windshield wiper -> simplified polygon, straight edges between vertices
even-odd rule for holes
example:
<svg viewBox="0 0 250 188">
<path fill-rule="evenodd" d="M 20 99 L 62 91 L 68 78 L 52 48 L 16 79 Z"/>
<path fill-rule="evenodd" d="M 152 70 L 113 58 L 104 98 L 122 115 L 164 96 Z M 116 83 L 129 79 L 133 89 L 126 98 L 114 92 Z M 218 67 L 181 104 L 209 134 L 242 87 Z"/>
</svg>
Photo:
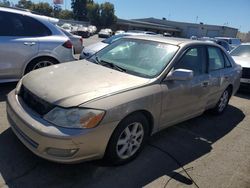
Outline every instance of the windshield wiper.
<svg viewBox="0 0 250 188">
<path fill-rule="evenodd" d="M 126 72 L 127 70 L 126 69 L 119 66 L 113 63 L 102 60 L 101 60 L 97 57 L 98 60 L 96 61 L 100 62 L 98 63 L 105 66 L 106 65 L 110 66 L 112 68 L 122 72 Z"/>
</svg>

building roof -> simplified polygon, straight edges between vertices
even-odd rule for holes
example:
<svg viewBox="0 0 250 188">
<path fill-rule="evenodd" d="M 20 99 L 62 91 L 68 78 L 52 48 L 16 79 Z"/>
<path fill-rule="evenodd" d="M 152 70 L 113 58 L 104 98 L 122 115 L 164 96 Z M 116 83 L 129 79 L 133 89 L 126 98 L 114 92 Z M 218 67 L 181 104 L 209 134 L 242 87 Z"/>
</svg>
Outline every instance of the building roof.
<svg viewBox="0 0 250 188">
<path fill-rule="evenodd" d="M 180 29 L 177 29 L 177 28 L 165 25 L 156 23 L 150 23 L 145 21 L 131 20 L 119 19 L 118 18 L 117 23 L 122 25 L 123 24 L 128 24 L 132 26 L 140 26 L 155 29 L 159 29 L 171 31 L 180 32 Z"/>
<path fill-rule="evenodd" d="M 159 19 L 152 17 L 148 17 L 150 18 L 133 19 L 133 21 L 140 21 L 150 23 L 155 23 L 164 25 L 171 24 L 182 24 L 197 25 L 201 25 L 200 23 L 196 23 L 184 22 L 180 22 L 168 20 Z M 202 25 L 210 27 L 222 27 L 232 29 L 238 30 L 238 29 L 226 26 L 213 25 L 209 24 L 203 24 L 202 22 Z"/>
</svg>

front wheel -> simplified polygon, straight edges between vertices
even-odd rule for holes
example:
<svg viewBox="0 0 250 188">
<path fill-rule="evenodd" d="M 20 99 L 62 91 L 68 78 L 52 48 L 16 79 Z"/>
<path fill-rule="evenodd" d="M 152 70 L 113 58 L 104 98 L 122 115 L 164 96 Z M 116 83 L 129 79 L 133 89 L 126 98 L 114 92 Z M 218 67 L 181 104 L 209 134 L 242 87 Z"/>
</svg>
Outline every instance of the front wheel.
<svg viewBox="0 0 250 188">
<path fill-rule="evenodd" d="M 124 163 L 128 162 L 136 157 L 144 147 L 146 140 L 149 134 L 149 125 L 147 120 L 144 115 L 138 113 L 130 116 L 129 116 L 123 120 L 122 121 L 118 126 L 111 137 L 109 144 L 106 151 L 105 158 L 108 162 L 114 165 L 124 164 Z"/>
</svg>

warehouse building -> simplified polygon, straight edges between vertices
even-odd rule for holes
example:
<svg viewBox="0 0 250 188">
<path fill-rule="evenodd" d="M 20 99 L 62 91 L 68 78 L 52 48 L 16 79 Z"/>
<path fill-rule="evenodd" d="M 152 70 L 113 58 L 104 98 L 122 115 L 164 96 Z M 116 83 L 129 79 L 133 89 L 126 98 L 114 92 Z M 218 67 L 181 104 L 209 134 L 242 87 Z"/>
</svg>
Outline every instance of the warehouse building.
<svg viewBox="0 0 250 188">
<path fill-rule="evenodd" d="M 136 19 L 130 20 L 118 19 L 116 25 L 116 30 L 141 30 L 152 31 L 161 34 L 165 33 L 169 33 L 173 36 L 186 38 L 190 38 L 191 36 L 204 37 L 214 37 L 218 36 L 225 37 L 236 37 L 238 30 L 238 29 L 225 26 L 210 25 L 201 23 L 197 24 L 198 23 L 190 23 L 171 21 L 162 19 L 150 18 L 144 18 L 142 19 Z"/>
</svg>

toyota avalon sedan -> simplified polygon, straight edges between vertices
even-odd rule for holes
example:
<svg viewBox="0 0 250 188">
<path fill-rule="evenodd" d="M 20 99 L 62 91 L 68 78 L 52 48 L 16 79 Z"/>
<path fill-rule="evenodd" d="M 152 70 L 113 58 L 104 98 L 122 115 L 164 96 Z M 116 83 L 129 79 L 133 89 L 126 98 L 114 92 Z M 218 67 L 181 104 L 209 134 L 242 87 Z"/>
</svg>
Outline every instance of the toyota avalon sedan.
<svg viewBox="0 0 250 188">
<path fill-rule="evenodd" d="M 83 60 L 78 62 L 55 65 L 33 71 L 22 78 L 15 89 L 8 94 L 7 111 L 9 121 L 14 132 L 27 148 L 40 157 L 56 162 L 67 163 L 74 163 L 82 161 L 104 158 L 112 164 L 122 164 L 131 160 L 137 156 L 143 148 L 148 137 L 161 130 L 175 124 L 200 115 L 206 110 L 210 109 L 217 114 L 221 114 L 225 111 L 231 96 L 235 94 L 239 87 L 241 72 L 241 66 L 237 65 L 224 49 L 216 44 L 182 39 L 147 36 L 133 36 L 120 39 L 98 52 L 88 60 Z"/>
</svg>

